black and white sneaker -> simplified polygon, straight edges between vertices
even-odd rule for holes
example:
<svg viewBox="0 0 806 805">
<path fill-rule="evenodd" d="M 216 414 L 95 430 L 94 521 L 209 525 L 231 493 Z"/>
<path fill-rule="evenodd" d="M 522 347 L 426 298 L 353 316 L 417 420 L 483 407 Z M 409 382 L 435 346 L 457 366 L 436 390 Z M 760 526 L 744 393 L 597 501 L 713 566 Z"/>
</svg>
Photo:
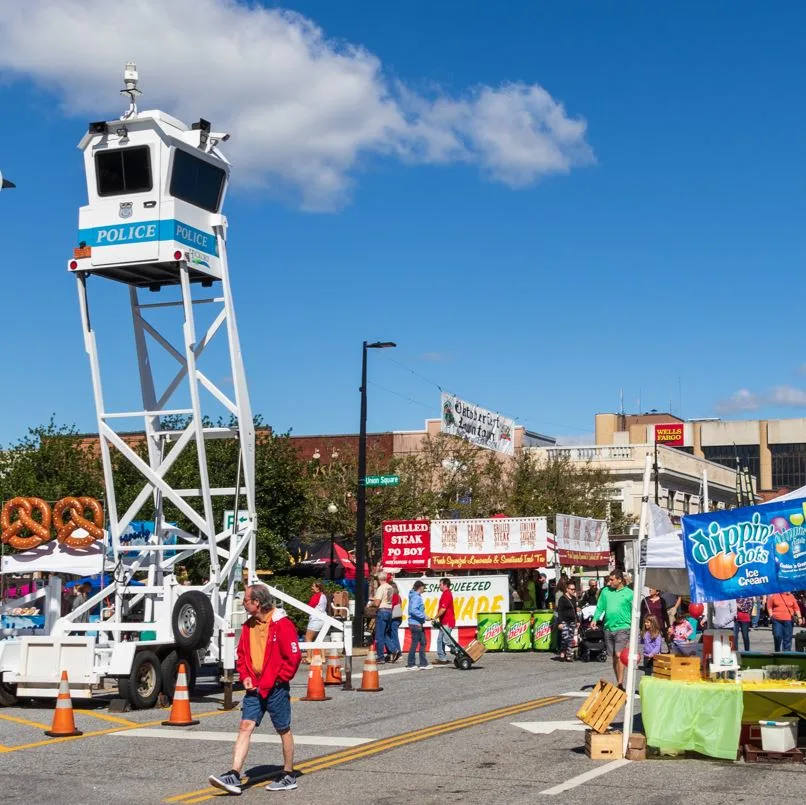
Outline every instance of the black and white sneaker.
<svg viewBox="0 0 806 805">
<path fill-rule="evenodd" d="M 297 784 L 296 779 L 293 774 L 285 773 L 283 777 L 268 784 L 264 789 L 268 791 L 285 791 L 297 789 Z"/>
<path fill-rule="evenodd" d="M 240 795 L 243 789 L 240 776 L 235 770 L 231 770 L 218 776 L 212 775 L 208 778 L 208 782 L 213 786 L 234 795 Z"/>
</svg>

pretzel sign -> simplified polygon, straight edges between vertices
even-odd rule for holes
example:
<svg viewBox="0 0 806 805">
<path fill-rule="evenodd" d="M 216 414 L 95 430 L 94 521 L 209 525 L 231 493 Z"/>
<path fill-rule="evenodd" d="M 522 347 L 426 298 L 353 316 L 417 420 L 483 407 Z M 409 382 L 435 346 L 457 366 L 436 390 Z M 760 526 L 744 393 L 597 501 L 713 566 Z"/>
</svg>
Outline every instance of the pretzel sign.
<svg viewBox="0 0 806 805">
<path fill-rule="evenodd" d="M 50 540 L 51 518 L 51 508 L 44 500 L 34 497 L 15 497 L 5 503 L 0 514 L 0 527 L 2 531 L 2 542 L 6 543 L 19 550 L 25 550 L 34 548 Z M 39 511 L 41 522 L 33 519 L 33 510 Z M 31 536 L 22 536 L 23 531 L 29 531 Z M 17 514 L 17 520 L 12 520 L 12 514 Z"/>
<path fill-rule="evenodd" d="M 103 539 L 103 513 L 99 501 L 90 497 L 66 497 L 56 503 L 53 510 L 53 519 L 59 543 L 78 548 L 87 547 L 94 541 Z M 83 536 L 77 537 L 71 536 L 77 528 L 82 528 L 89 533 Z M 92 521 L 88 520 L 84 516 L 86 510 L 91 511 Z"/>
</svg>

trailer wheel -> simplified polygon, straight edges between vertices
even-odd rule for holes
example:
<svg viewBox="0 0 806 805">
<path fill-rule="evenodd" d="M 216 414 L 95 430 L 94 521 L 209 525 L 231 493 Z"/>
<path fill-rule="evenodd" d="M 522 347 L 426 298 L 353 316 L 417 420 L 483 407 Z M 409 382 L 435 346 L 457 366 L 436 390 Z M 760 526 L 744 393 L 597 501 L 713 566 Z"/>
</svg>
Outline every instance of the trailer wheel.
<svg viewBox="0 0 806 805">
<path fill-rule="evenodd" d="M 179 596 L 175 604 L 172 615 L 172 623 L 174 638 L 178 648 L 191 650 L 206 648 L 212 636 L 214 627 L 214 612 L 209 598 L 204 594 L 198 591 L 189 591 Z"/>
<path fill-rule="evenodd" d="M 193 652 L 173 649 L 162 660 L 161 666 L 162 686 L 163 693 L 173 700 L 178 671 L 178 665 L 180 661 L 185 662 L 187 670 L 189 695 L 194 694 L 199 665 L 197 655 Z"/>
<path fill-rule="evenodd" d="M 17 693 L 17 686 L 13 684 L 4 682 L 0 679 L 0 706 L 9 707 L 16 705 L 18 701 Z"/>
<path fill-rule="evenodd" d="M 462 658 L 457 658 L 456 663 L 458 669 L 466 671 L 471 669 L 472 663 L 471 659 L 468 657 L 460 657 Z"/>
<path fill-rule="evenodd" d="M 149 709 L 155 705 L 162 687 L 162 679 L 161 664 L 156 654 L 151 651 L 141 651 L 136 653 L 132 664 L 130 676 L 120 677 L 118 681 L 120 696 L 129 700 L 134 709 Z"/>
</svg>

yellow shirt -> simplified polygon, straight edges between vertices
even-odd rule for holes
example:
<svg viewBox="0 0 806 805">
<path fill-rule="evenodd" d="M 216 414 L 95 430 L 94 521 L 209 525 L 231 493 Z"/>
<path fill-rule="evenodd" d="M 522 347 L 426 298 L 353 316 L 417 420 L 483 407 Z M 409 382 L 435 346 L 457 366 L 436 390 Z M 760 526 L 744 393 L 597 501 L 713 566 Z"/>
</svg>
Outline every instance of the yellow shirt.
<svg viewBox="0 0 806 805">
<path fill-rule="evenodd" d="M 263 669 L 270 624 L 270 619 L 263 622 L 254 617 L 252 627 L 250 630 L 250 653 L 252 665 L 256 674 L 259 675 Z"/>
</svg>

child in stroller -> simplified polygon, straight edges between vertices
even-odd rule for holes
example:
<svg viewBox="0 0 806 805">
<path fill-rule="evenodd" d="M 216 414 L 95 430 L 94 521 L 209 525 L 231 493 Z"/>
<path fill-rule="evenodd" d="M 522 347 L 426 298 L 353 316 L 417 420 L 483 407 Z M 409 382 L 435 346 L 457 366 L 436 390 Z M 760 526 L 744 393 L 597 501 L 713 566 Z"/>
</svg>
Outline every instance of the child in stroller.
<svg viewBox="0 0 806 805">
<path fill-rule="evenodd" d="M 581 638 L 579 642 L 578 653 L 579 659 L 586 663 L 592 660 L 606 661 L 607 655 L 603 629 L 591 619 L 595 608 L 587 607 L 583 610 L 580 625 L 580 632 Z"/>
</svg>

